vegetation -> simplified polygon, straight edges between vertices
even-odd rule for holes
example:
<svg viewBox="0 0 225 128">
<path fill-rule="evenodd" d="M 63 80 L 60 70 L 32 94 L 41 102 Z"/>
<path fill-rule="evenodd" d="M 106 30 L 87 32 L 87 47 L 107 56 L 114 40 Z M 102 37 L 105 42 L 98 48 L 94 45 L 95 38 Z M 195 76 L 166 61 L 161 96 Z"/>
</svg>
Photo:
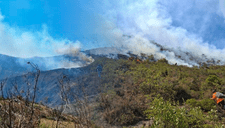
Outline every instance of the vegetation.
<svg viewBox="0 0 225 128">
<path fill-rule="evenodd" d="M 59 127 L 63 122 L 65 123 L 72 122 L 81 126 L 89 127 L 106 126 L 105 122 L 111 126 L 125 127 L 134 126 L 140 121 L 147 120 L 151 122 L 150 125 L 144 127 L 164 127 L 187 128 L 191 127 L 195 128 L 206 127 L 204 128 L 220 127 L 224 127 L 224 115 L 225 115 L 211 98 L 213 88 L 225 94 L 225 66 L 212 65 L 210 66 L 204 65 L 200 67 L 192 67 L 192 68 L 184 66 L 170 65 L 166 59 L 155 61 L 154 56 L 149 56 L 147 60 L 138 61 L 134 58 L 126 60 L 121 59 L 117 60 L 105 58 L 104 57 L 94 60 L 96 61 L 86 68 L 90 68 L 90 74 L 82 76 L 73 81 L 83 89 L 83 97 L 80 99 L 74 90 L 70 88 L 69 80 L 64 76 L 58 80 L 60 85 L 61 90 L 60 94 L 65 104 L 62 108 L 52 112 L 52 115 L 38 115 L 36 111 L 45 111 L 46 109 L 34 103 L 35 96 L 32 97 L 30 108 L 23 109 L 23 112 L 27 111 L 28 115 L 23 115 L 33 121 L 26 122 L 34 127 Z M 2 126 L 13 126 L 18 118 L 14 118 L 9 112 L 16 110 L 9 106 L 13 105 L 5 99 L 3 95 L 2 100 L 3 112 L 1 119 Z M 98 88 L 99 95 L 96 94 L 96 101 L 92 103 L 86 94 L 87 90 L 91 91 L 96 88 Z M 95 68 L 100 64 L 103 65 L 103 70 L 101 74 L 102 78 L 99 78 Z M 70 116 L 66 115 L 62 116 L 66 107 L 73 111 Z M 43 123 L 36 123 L 39 125 L 34 125 L 34 121 L 38 121 L 40 122 L 39 117 L 47 119 Z M 50 120 L 56 124 L 54 125 L 49 125 L 48 120 Z M 68 105 L 73 103 L 73 107 Z M 69 119 L 68 117 L 74 117 Z M 4 107 L 5 105 L 9 107 Z"/>
<path fill-rule="evenodd" d="M 206 114 L 204 114 L 200 107 L 192 107 L 188 109 L 185 106 L 181 107 L 178 105 L 180 104 L 172 103 L 169 101 L 163 101 L 165 100 L 161 97 L 162 98 L 155 98 L 150 104 L 151 107 L 145 111 L 145 112 L 149 119 L 154 119 L 154 122 L 151 127 L 166 127 L 183 128 L 196 127 L 194 128 L 207 127 L 220 127 L 225 126 L 221 124 L 215 110 L 211 109 L 211 111 Z M 216 125 L 215 123 L 216 121 Z"/>
<path fill-rule="evenodd" d="M 155 62 L 150 60 L 154 57 L 150 55 L 149 60 L 139 62 L 135 61 L 135 59 L 123 60 L 119 60 L 119 66 L 117 61 L 111 61 L 103 66 L 105 70 L 108 67 L 113 67 L 117 66 L 117 70 L 109 71 L 107 72 L 115 75 L 112 77 L 108 74 L 108 80 L 113 79 L 113 83 L 110 83 L 111 87 L 111 91 L 106 92 L 102 94 L 99 106 L 105 120 L 112 125 L 117 125 L 128 126 L 133 125 L 142 120 L 148 119 L 155 120 L 151 127 L 220 127 L 224 125 L 222 120 L 224 120 L 223 115 L 218 112 L 219 109 L 215 102 L 210 99 L 212 95 L 212 90 L 216 88 L 219 92 L 225 93 L 225 78 L 224 74 L 225 66 L 218 66 L 192 67 L 192 68 L 184 66 L 170 65 L 166 59 L 162 59 Z"/>
<path fill-rule="evenodd" d="M 62 75 L 62 78 L 58 79 L 61 88 L 61 92 L 60 92 L 62 100 L 67 104 L 63 105 L 56 106 L 56 109 L 50 108 L 46 106 L 35 103 L 36 93 L 38 89 L 38 83 L 39 77 L 41 72 L 35 64 L 28 62 L 36 71 L 33 84 L 26 79 L 25 81 L 28 87 L 26 91 L 17 89 L 19 88 L 16 82 L 12 82 L 12 88 L 5 93 L 4 90 L 7 79 L 0 81 L 0 89 L 1 94 L 0 103 L 0 127 L 9 128 L 26 128 L 24 127 L 31 128 L 37 127 L 46 128 L 57 128 L 61 127 L 65 128 L 70 128 L 77 127 L 81 128 L 86 127 L 96 127 L 88 118 L 89 112 L 87 112 L 87 100 L 82 101 L 78 101 L 80 99 L 76 99 L 78 103 L 78 105 L 74 111 L 79 114 L 75 116 L 73 115 L 62 113 L 65 111 L 68 104 L 67 90 L 69 89 L 67 84 L 68 80 L 64 80 L 68 77 Z M 30 73 L 25 74 L 25 78 L 27 78 L 27 75 Z M 25 93 L 24 98 L 21 93 Z"/>
</svg>

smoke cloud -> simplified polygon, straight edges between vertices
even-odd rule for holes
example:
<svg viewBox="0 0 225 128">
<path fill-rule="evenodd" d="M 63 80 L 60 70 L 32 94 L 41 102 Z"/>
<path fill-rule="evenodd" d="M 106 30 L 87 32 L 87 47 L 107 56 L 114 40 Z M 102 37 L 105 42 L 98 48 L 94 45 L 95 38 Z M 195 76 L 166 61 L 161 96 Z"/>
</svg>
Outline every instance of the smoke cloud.
<svg viewBox="0 0 225 128">
<path fill-rule="evenodd" d="M 189 66 L 196 65 L 200 62 L 205 62 L 212 59 L 216 61 L 221 60 L 221 64 L 225 64 L 225 49 L 223 48 L 218 49 L 210 40 L 206 41 L 205 37 L 209 37 L 209 28 L 216 25 L 214 24 L 209 24 L 213 21 L 210 19 L 214 16 L 221 18 L 221 13 L 224 14 L 224 1 L 220 0 L 220 3 L 211 0 L 203 1 L 192 1 L 188 0 L 180 1 L 174 0 L 170 1 L 164 0 L 138 0 L 134 1 L 124 0 L 120 0 L 110 1 L 106 0 L 102 2 L 98 1 L 105 6 L 102 16 L 106 18 L 101 23 L 104 36 L 108 42 L 112 42 L 112 46 L 120 48 L 122 47 L 137 54 L 144 53 L 155 55 L 157 59 L 164 58 L 168 59 L 171 64 L 177 63 L 181 65 L 185 65 Z M 161 45 L 165 48 L 170 50 L 163 51 L 151 41 L 152 40 Z M 130 38 L 124 37 L 124 35 L 129 35 Z"/>
<path fill-rule="evenodd" d="M 93 62 L 95 60 L 90 56 L 85 55 L 85 53 L 80 52 L 81 47 L 81 43 L 78 41 L 75 42 L 77 43 L 70 43 L 66 45 L 62 46 L 62 48 L 55 49 L 58 54 L 67 55 L 74 57 L 78 57 L 79 61 L 83 61 L 86 63 L 80 63 L 82 62 L 76 63 L 77 58 L 75 59 L 73 58 L 69 60 L 71 61 L 63 61 L 62 65 L 61 66 L 65 68 L 76 67 L 84 66 L 89 64 Z"/>
</svg>

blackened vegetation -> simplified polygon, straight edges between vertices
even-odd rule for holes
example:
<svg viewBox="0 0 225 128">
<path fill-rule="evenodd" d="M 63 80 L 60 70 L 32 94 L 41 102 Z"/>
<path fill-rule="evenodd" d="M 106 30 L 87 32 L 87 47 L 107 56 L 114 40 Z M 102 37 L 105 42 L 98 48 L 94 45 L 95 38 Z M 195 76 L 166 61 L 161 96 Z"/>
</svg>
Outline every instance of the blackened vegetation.
<svg viewBox="0 0 225 128">
<path fill-rule="evenodd" d="M 117 54 L 118 58 L 119 59 L 123 59 L 127 60 L 129 57 L 126 55 L 121 54 Z"/>
<path fill-rule="evenodd" d="M 96 69 L 96 70 L 98 73 L 99 78 L 101 78 L 102 67 L 103 66 L 99 64 Z"/>
<path fill-rule="evenodd" d="M 188 99 L 191 99 L 192 98 L 190 94 L 188 94 L 185 90 L 181 89 L 182 90 L 178 90 L 176 96 L 175 94 L 175 99 L 177 102 L 178 100 L 180 104 L 181 104 Z"/>
</svg>

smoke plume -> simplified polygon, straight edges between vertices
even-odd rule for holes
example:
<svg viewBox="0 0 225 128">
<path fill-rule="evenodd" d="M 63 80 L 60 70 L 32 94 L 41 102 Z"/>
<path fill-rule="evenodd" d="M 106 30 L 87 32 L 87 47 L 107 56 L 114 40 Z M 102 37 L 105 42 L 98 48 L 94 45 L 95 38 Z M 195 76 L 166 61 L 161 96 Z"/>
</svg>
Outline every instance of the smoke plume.
<svg viewBox="0 0 225 128">
<path fill-rule="evenodd" d="M 70 43 L 66 45 L 61 48 L 56 49 L 56 51 L 58 54 L 67 55 L 73 57 L 78 57 L 79 59 L 79 61 L 83 61 L 85 62 L 84 64 L 80 63 L 76 63 L 77 60 L 73 58 L 68 61 L 63 61 L 62 65 L 60 66 L 66 68 L 75 67 L 79 67 L 87 65 L 93 62 L 95 60 L 90 56 L 85 55 L 85 53 L 80 52 L 81 47 L 81 43 L 78 41 L 75 43 Z M 80 66 L 77 66 L 78 65 Z"/>
<path fill-rule="evenodd" d="M 217 39 L 213 38 L 208 31 L 217 24 L 222 25 L 222 24 L 213 21 L 210 17 L 219 17 L 218 21 L 224 13 L 224 1 L 220 0 L 220 3 L 211 0 L 205 1 L 200 1 L 188 0 L 180 1 L 174 0 L 170 1 L 164 0 L 138 0 L 134 1 L 124 0 L 117 0 L 113 1 L 105 0 L 99 3 L 104 5 L 102 13 L 102 18 L 100 22 L 102 33 L 107 41 L 112 43 L 112 46 L 120 48 L 122 47 L 127 50 L 140 55 L 140 53 L 153 54 L 157 59 L 164 58 L 168 59 L 169 63 L 173 64 L 176 63 L 180 65 L 185 65 L 190 66 L 197 65 L 201 62 L 214 61 L 221 61 L 217 64 L 225 64 L 225 50 L 223 47 L 217 48 L 214 43 L 218 40 L 223 40 L 223 36 Z M 163 51 L 156 45 L 152 41 L 156 42 L 165 49 L 169 49 Z M 124 35 L 128 35 L 130 37 L 124 37 Z M 210 38 L 207 41 L 206 38 Z"/>
</svg>

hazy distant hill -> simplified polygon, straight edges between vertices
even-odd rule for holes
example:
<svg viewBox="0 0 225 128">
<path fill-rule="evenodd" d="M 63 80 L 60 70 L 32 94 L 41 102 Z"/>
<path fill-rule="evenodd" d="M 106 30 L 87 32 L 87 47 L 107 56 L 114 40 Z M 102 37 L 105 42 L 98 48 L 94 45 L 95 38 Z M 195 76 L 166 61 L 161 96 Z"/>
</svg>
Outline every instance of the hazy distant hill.
<svg viewBox="0 0 225 128">
<path fill-rule="evenodd" d="M 93 51 L 91 50 L 85 51 L 83 52 L 95 59 L 95 62 L 89 65 L 83 67 L 67 69 L 63 68 L 51 70 L 46 70 L 46 67 L 44 65 L 40 65 L 40 63 L 45 61 L 49 59 L 50 60 L 59 60 L 63 61 L 63 59 L 77 59 L 77 62 L 84 63 L 79 58 L 68 56 L 58 56 L 46 58 L 37 57 L 28 59 L 24 59 L 7 56 L 2 55 L 0 58 L 2 67 L 1 74 L 1 78 L 9 77 L 8 78 L 7 82 L 4 88 L 5 96 L 8 92 L 12 91 L 16 92 L 14 85 L 11 83 L 17 84 L 18 90 L 22 91 L 22 90 L 26 92 L 27 86 L 26 79 L 31 85 L 31 89 L 33 89 L 34 78 L 35 76 L 35 71 L 30 65 L 26 64 L 29 61 L 38 65 L 41 71 L 38 84 L 38 91 L 36 100 L 37 102 L 45 100 L 48 105 L 55 105 L 61 103 L 60 98 L 60 88 L 59 84 L 58 79 L 62 78 L 63 75 L 65 75 L 69 78 L 71 83 L 77 84 L 72 89 L 79 93 L 77 94 L 82 96 L 82 87 L 84 86 L 90 88 L 87 91 L 89 95 L 94 95 L 98 93 L 97 86 L 96 82 L 99 82 L 99 78 L 97 74 L 96 69 L 99 60 L 110 56 L 107 55 L 114 56 L 114 59 L 122 57 L 126 59 L 129 57 L 125 55 L 117 55 L 116 52 L 112 52 L 116 49 L 112 49 L 110 53 L 108 48 L 108 54 L 99 54 L 95 51 L 100 51 L 100 49 L 94 49 Z M 34 71 L 26 77 L 21 74 L 25 74 L 30 71 Z"/>
<path fill-rule="evenodd" d="M 38 102 L 47 98 L 48 98 L 47 103 L 49 104 L 53 103 L 54 104 L 61 103 L 59 102 L 58 102 L 60 98 L 59 95 L 60 89 L 58 81 L 58 78 L 61 78 L 63 74 L 75 79 L 77 77 L 86 73 L 88 73 L 88 70 L 78 68 L 76 69 L 58 69 L 54 70 L 46 71 L 41 72 L 39 79 L 38 86 L 38 91 L 36 101 Z M 4 89 L 5 95 L 7 95 L 7 91 L 11 91 L 16 92 L 16 91 L 12 83 L 16 83 L 18 86 L 18 90 L 24 90 L 25 93 L 28 88 L 26 83 L 26 79 L 30 84 L 30 90 L 34 89 L 33 88 L 33 84 L 35 79 L 35 75 L 33 72 L 31 75 L 30 73 L 27 77 L 22 76 L 24 75 L 20 76 L 12 77 L 8 79 Z M 27 80 L 26 78 L 27 78 L 29 79 Z"/>
<path fill-rule="evenodd" d="M 31 62 L 35 64 L 37 64 L 40 69 L 40 70 L 45 71 L 55 69 L 58 67 L 60 67 L 60 63 L 67 62 L 72 62 L 76 64 L 77 62 L 78 66 L 76 67 L 78 67 L 85 64 L 85 61 L 80 59 L 79 57 L 73 56 L 64 55 L 49 57 L 41 57 L 25 58 L 27 59 L 21 58 L 13 57 L 5 55 L 0 54 L 0 79 L 4 79 L 2 78 L 17 76 L 28 72 L 33 70 L 31 66 L 27 64 L 27 62 Z M 96 48 L 98 49 L 87 50 L 82 52 L 94 58 L 102 57 L 104 56 L 106 57 L 117 58 L 117 54 L 122 52 L 115 48 Z"/>
<path fill-rule="evenodd" d="M 24 72 L 27 72 L 30 68 L 27 66 L 28 67 L 22 66 L 17 62 L 22 59 L 20 58 L 18 58 L 5 55 L 0 55 L 0 79 L 7 77 L 18 75 L 19 75 Z"/>
</svg>

